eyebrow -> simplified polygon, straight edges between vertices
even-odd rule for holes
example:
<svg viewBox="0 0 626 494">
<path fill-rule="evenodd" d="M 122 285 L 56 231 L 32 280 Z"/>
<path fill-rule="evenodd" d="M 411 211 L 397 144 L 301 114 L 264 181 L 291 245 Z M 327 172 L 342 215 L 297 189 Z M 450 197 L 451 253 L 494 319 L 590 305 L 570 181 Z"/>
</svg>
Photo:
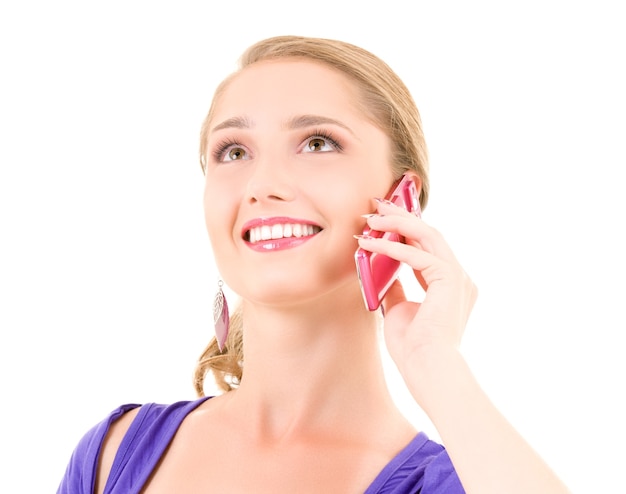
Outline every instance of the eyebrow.
<svg viewBox="0 0 626 494">
<path fill-rule="evenodd" d="M 338 126 L 345 129 L 354 135 L 354 133 L 347 125 L 336 119 L 324 116 L 309 114 L 291 117 L 284 125 L 284 128 L 291 130 L 309 127 L 319 125 L 330 124 Z M 230 128 L 243 129 L 248 129 L 254 127 L 254 124 L 251 120 L 244 116 L 238 116 L 229 118 L 212 128 L 211 133 L 221 130 Z"/>
<path fill-rule="evenodd" d="M 319 125 L 329 124 L 338 126 L 348 131 L 354 135 L 353 131 L 346 125 L 340 121 L 333 118 L 318 115 L 306 114 L 308 115 L 295 116 L 288 121 L 285 127 L 291 130 L 296 129 Z"/>
<path fill-rule="evenodd" d="M 244 129 L 253 127 L 252 122 L 246 117 L 233 117 L 224 121 L 212 128 L 211 133 L 221 130 L 229 128 L 233 128 Z"/>
</svg>

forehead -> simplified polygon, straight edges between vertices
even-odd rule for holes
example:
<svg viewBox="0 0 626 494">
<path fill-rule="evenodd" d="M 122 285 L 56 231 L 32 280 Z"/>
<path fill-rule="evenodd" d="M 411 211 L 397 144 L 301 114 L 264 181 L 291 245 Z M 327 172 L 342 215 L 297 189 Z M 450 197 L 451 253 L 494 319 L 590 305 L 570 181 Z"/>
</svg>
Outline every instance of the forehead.
<svg viewBox="0 0 626 494">
<path fill-rule="evenodd" d="M 358 102 L 358 86 L 340 71 L 324 64 L 300 59 L 287 59 L 278 61 L 264 61 L 255 63 L 245 68 L 232 78 L 217 97 L 215 103 L 214 119 L 234 113 L 246 113 L 257 110 L 261 112 L 278 111 L 297 113 L 301 112 L 319 114 L 348 112 L 361 113 Z"/>
</svg>

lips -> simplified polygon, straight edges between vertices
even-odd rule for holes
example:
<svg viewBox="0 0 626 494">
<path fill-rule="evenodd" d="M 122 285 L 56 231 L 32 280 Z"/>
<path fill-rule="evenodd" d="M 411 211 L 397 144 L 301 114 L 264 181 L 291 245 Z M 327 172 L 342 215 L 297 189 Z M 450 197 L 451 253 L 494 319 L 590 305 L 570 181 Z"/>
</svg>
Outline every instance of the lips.
<svg viewBox="0 0 626 494">
<path fill-rule="evenodd" d="M 308 221 L 291 218 L 281 217 L 275 217 L 271 218 L 259 218 L 246 223 L 242 229 L 242 236 L 247 243 L 255 245 L 265 243 L 276 244 L 276 240 L 289 239 L 299 240 L 314 236 L 322 230 L 320 226 Z"/>
</svg>

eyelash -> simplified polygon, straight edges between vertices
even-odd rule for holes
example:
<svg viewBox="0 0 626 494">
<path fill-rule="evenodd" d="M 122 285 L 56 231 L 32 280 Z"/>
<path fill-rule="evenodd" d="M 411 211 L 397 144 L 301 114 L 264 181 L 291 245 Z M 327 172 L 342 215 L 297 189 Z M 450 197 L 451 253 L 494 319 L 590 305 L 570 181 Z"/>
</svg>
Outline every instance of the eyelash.
<svg viewBox="0 0 626 494">
<path fill-rule="evenodd" d="M 212 154 L 215 161 L 220 161 L 223 159 L 224 155 L 228 149 L 233 146 L 242 146 L 239 142 L 235 140 L 230 138 L 226 138 L 218 143 L 215 148 Z"/>
<path fill-rule="evenodd" d="M 338 151 L 342 151 L 343 149 L 342 145 L 334 138 L 332 132 L 320 129 L 313 132 L 306 140 L 307 141 L 317 138 L 321 138 L 330 142 L 330 144 L 334 146 Z"/>
<path fill-rule="evenodd" d="M 230 147 L 236 146 L 239 147 L 244 147 L 239 142 L 231 138 L 226 138 L 218 143 L 212 153 L 213 159 L 218 162 L 223 160 L 224 155 Z M 342 151 L 343 147 L 333 136 L 333 134 L 329 131 L 321 129 L 318 129 L 313 132 L 305 139 L 305 143 L 313 139 L 320 138 L 327 141 L 339 151 Z"/>
</svg>

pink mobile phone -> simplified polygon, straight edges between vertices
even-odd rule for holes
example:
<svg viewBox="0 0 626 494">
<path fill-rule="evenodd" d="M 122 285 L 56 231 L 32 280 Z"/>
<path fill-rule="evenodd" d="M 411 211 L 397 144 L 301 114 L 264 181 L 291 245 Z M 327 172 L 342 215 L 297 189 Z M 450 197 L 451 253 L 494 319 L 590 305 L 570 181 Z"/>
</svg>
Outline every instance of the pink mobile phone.
<svg viewBox="0 0 626 494">
<path fill-rule="evenodd" d="M 382 254 L 374 253 L 358 248 L 355 254 L 356 267 L 366 307 L 371 311 L 378 309 L 387 291 L 398 275 L 401 266 L 400 262 Z M 393 186 L 385 198 L 397 205 L 403 207 L 408 211 L 420 215 L 420 208 L 418 194 L 414 180 L 409 176 L 403 175 Z M 378 238 L 382 237 L 394 241 L 404 242 L 404 238 L 397 234 L 373 230 L 366 226 L 362 234 Z"/>
</svg>

